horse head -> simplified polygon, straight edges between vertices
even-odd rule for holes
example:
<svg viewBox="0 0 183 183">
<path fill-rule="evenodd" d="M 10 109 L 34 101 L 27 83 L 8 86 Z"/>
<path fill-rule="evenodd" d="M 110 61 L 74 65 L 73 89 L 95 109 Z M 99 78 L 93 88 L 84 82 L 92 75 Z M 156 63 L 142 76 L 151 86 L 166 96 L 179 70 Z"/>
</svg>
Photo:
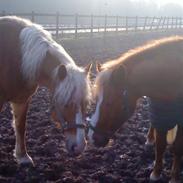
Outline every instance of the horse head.
<svg viewBox="0 0 183 183">
<path fill-rule="evenodd" d="M 39 79 L 40 79 L 39 83 L 49 88 L 51 92 L 52 114 L 53 119 L 59 124 L 65 136 L 66 147 L 70 155 L 77 155 L 81 153 L 85 148 L 86 144 L 85 135 L 85 125 L 86 113 L 87 107 L 90 102 L 90 97 L 91 99 L 90 92 L 91 94 L 90 87 L 89 75 L 91 64 L 84 68 L 78 67 L 71 59 L 62 47 L 61 49 L 59 44 L 59 49 L 51 48 L 47 51 L 46 56 L 44 59 L 40 73 L 41 73 Z"/>
<path fill-rule="evenodd" d="M 127 72 L 125 67 L 123 64 L 117 67 L 106 68 L 98 64 L 97 63 L 97 68 L 98 74 L 95 81 L 94 92 L 94 96 L 96 100 L 96 108 L 94 113 L 91 118 L 89 123 L 90 128 L 88 134 L 89 139 L 91 143 L 97 146 L 105 146 L 113 135 L 121 126 L 128 118 L 132 113 L 132 109 L 135 105 L 135 101 L 130 96 L 129 98 L 129 93 L 127 79 Z"/>
</svg>

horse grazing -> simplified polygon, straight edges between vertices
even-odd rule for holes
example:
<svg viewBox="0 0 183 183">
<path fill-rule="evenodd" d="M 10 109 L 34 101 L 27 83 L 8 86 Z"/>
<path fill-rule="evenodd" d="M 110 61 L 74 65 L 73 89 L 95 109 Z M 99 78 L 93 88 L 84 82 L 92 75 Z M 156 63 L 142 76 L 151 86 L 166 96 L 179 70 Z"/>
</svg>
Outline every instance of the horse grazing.
<svg viewBox="0 0 183 183">
<path fill-rule="evenodd" d="M 18 163 L 33 163 L 32 158 L 27 154 L 25 139 L 25 126 L 27 109 L 32 95 L 36 90 L 38 86 L 44 86 L 48 88 L 52 96 L 53 115 L 60 123 L 64 131 L 66 142 L 66 147 L 69 153 L 73 155 L 78 155 L 83 151 L 86 145 L 84 123 L 86 108 L 90 100 L 90 84 L 88 76 L 90 65 L 84 69 L 77 66 L 71 57 L 66 52 L 62 46 L 58 44 L 52 39 L 51 35 L 40 26 L 27 20 L 12 16 L 0 17 L 0 109 L 6 101 L 11 102 L 11 106 L 13 110 L 15 134 L 16 135 L 15 156 L 17 159 Z"/>
<path fill-rule="evenodd" d="M 97 69 L 99 72 L 95 81 L 94 92 L 96 99 L 96 109 L 90 120 L 90 128 L 88 135 L 90 142 L 97 146 L 105 146 L 116 130 L 133 114 L 136 104 L 137 99 L 143 96 L 147 96 L 156 101 L 166 102 L 170 103 L 176 101 L 182 97 L 183 97 L 183 84 L 182 80 L 183 76 L 183 59 L 182 55 L 183 49 L 183 37 L 173 36 L 174 37 L 165 38 L 151 42 L 143 46 L 130 51 L 126 53 L 119 58 L 108 62 L 102 65 L 98 64 Z M 156 159 L 153 171 L 150 178 L 154 180 L 159 178 L 162 168 L 162 159 L 166 141 L 160 130 L 160 133 L 155 133 L 156 143 Z M 177 149 L 175 153 L 174 164 L 172 172 L 178 171 L 180 153 Z M 177 173 L 172 173 L 172 180 L 176 182 L 177 180 Z M 182 133 L 182 127 L 180 127 L 180 133 Z M 180 121 L 180 119 L 174 118 L 176 119 Z"/>
</svg>

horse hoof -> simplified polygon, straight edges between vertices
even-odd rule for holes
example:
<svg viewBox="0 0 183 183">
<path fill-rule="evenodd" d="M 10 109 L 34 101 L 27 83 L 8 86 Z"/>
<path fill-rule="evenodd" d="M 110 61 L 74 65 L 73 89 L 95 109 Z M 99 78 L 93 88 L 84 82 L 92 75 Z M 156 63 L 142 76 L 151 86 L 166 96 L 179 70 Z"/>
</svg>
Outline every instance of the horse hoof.
<svg viewBox="0 0 183 183">
<path fill-rule="evenodd" d="M 22 157 L 17 158 L 17 161 L 19 165 L 28 166 L 26 165 L 30 166 L 28 165 L 35 166 L 33 161 L 31 157 L 27 154 Z"/>
<path fill-rule="evenodd" d="M 155 150 L 153 148 L 155 147 L 151 144 L 147 144 L 147 142 L 144 147 L 144 150 L 149 153 L 153 152 Z"/>
<path fill-rule="evenodd" d="M 153 182 L 160 180 L 161 176 L 160 175 L 158 176 L 154 174 L 156 173 L 152 172 L 150 176 L 150 181 L 154 181 Z"/>
<path fill-rule="evenodd" d="M 152 146 L 154 146 L 155 141 L 154 143 L 154 141 L 150 141 L 148 138 L 145 143 L 145 144 L 147 147 Z"/>
</svg>

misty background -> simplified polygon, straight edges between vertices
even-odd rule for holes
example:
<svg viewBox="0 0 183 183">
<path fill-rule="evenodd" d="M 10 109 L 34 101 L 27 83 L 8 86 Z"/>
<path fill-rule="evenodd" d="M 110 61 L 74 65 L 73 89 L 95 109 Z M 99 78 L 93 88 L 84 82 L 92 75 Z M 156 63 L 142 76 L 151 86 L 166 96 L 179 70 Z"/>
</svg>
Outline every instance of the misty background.
<svg viewBox="0 0 183 183">
<path fill-rule="evenodd" d="M 110 15 L 133 16 L 172 16 L 177 17 L 183 16 L 183 4 L 182 0 L 0 0 L 0 11 L 5 11 L 9 13 L 28 13 L 32 11 L 43 13 L 52 13 L 59 12 L 62 14 L 86 14 L 103 15 L 105 14 Z"/>
</svg>

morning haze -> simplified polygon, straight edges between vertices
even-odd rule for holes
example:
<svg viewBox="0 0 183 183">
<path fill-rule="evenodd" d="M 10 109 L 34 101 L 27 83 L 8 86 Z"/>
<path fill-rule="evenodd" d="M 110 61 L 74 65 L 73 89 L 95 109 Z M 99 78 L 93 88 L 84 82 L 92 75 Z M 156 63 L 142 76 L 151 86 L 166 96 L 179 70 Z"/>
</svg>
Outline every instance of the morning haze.
<svg viewBox="0 0 183 183">
<path fill-rule="evenodd" d="M 183 16 L 183 7 L 179 1 L 169 1 L 163 0 L 159 1 L 155 0 L 156 1 L 148 0 L 12 0 L 0 0 L 0 11 L 5 11 L 11 13 L 22 12 L 24 13 L 33 11 L 43 13 L 52 13 L 57 11 L 63 14 L 76 14 L 74 13 L 83 14 L 95 14 L 102 15 L 106 14 L 111 15 L 140 16 L 142 15 L 149 16 Z"/>
</svg>

